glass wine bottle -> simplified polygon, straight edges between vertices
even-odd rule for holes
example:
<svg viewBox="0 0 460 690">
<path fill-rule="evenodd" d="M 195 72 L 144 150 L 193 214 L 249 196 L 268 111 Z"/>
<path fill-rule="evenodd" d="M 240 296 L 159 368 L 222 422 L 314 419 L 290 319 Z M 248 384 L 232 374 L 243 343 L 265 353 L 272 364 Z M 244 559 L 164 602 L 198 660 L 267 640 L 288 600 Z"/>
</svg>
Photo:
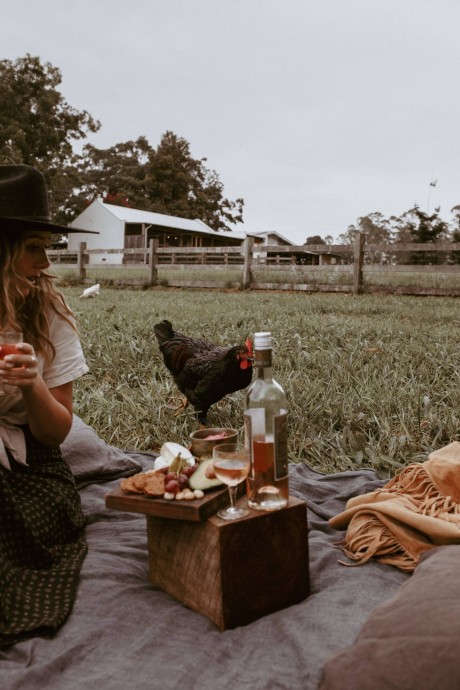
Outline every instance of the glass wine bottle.
<svg viewBox="0 0 460 690">
<path fill-rule="evenodd" d="M 289 498 L 287 438 L 287 401 L 283 388 L 273 379 L 272 364 L 272 338 L 269 332 L 254 334 L 254 366 L 256 370 L 256 377 L 246 393 L 246 403 L 244 416 L 245 436 L 245 444 L 250 450 L 251 467 L 247 480 L 248 506 L 260 510 L 277 510 L 286 506 Z"/>
</svg>

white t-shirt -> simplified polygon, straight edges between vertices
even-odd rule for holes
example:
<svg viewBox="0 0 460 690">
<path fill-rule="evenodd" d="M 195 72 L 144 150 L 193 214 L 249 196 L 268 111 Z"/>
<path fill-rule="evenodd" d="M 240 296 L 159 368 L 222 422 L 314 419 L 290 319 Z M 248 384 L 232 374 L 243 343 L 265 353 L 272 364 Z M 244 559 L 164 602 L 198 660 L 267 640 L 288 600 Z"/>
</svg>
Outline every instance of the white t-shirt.
<svg viewBox="0 0 460 690">
<path fill-rule="evenodd" d="M 38 369 L 47 387 L 54 388 L 74 380 L 90 371 L 85 361 L 79 337 L 76 331 L 59 315 L 51 309 L 47 314 L 49 323 L 49 337 L 55 348 L 55 358 L 46 362 L 43 353 L 37 353 Z M 7 395 L 0 395 L 0 463 L 9 467 L 3 445 L 7 446 L 19 462 L 25 462 L 25 448 L 24 441 L 18 435 L 23 436 L 22 432 L 14 426 L 27 423 L 27 418 L 21 392 L 13 387 L 7 387 Z"/>
<path fill-rule="evenodd" d="M 42 355 L 38 355 L 38 362 L 39 370 L 48 388 L 53 388 L 75 380 L 89 371 L 84 358 L 79 337 L 75 330 L 63 319 L 53 311 L 49 317 L 50 339 L 56 350 L 56 357 L 50 362 L 45 362 Z"/>
</svg>

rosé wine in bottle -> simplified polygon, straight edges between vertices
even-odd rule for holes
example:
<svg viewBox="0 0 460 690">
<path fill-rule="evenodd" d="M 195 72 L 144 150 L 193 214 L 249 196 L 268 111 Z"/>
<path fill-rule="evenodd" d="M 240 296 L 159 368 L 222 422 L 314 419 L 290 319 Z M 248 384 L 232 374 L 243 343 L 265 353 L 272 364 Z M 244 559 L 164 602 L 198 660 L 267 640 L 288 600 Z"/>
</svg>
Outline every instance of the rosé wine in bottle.
<svg viewBox="0 0 460 690">
<path fill-rule="evenodd" d="M 250 449 L 251 465 L 247 481 L 248 506 L 260 510 L 277 510 L 286 506 L 289 498 L 287 432 L 287 403 L 284 389 L 273 379 L 272 366 L 272 339 L 270 333 L 256 333 L 254 337 L 254 367 L 257 373 L 256 378 L 249 388 L 246 395 L 245 424 L 245 444 Z"/>
</svg>

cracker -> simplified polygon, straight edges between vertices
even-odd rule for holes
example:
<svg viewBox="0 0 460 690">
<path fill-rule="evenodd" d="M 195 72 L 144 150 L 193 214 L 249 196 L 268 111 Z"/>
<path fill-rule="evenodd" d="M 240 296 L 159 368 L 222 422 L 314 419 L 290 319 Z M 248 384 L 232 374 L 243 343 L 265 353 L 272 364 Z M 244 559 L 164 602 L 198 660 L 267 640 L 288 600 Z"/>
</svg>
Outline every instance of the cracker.
<svg viewBox="0 0 460 690">
<path fill-rule="evenodd" d="M 158 497 L 162 497 L 165 492 L 165 475 L 162 473 L 152 473 L 146 480 L 143 487 L 144 493 L 149 496 Z"/>
<path fill-rule="evenodd" d="M 150 470 L 145 472 L 139 473 L 133 476 L 133 483 L 134 487 L 142 493 L 144 492 L 144 487 L 147 480 L 156 470 Z"/>
<path fill-rule="evenodd" d="M 120 488 L 124 491 L 131 493 L 143 494 L 143 489 L 138 489 L 134 484 L 134 478 L 138 476 L 137 475 L 133 475 L 133 476 L 128 477 L 121 480 L 120 484 Z"/>
</svg>

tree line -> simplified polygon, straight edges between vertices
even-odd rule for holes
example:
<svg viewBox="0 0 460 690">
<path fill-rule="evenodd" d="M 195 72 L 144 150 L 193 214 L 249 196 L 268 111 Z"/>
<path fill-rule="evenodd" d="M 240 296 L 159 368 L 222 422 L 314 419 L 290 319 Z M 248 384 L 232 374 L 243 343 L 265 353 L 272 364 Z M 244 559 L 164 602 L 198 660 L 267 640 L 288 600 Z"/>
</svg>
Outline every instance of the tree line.
<svg viewBox="0 0 460 690">
<path fill-rule="evenodd" d="M 431 214 L 422 210 L 416 205 L 397 217 L 392 215 L 388 219 L 381 213 L 375 212 L 359 218 L 355 225 L 350 225 L 346 232 L 339 238 L 345 243 L 351 242 L 356 230 L 364 232 L 366 236 L 366 244 L 383 244 L 392 245 L 416 243 L 420 244 L 453 243 L 460 243 L 460 206 L 455 206 L 452 210 L 453 217 L 450 224 L 440 217 L 440 207 L 436 208 Z M 448 252 L 428 252 L 416 251 L 407 255 L 401 254 L 395 254 L 391 259 L 392 263 L 428 264 L 460 263 L 460 252 L 456 251 Z M 368 258 L 368 262 L 379 263 L 390 261 L 389 252 L 373 252 Z"/>
<path fill-rule="evenodd" d="M 358 218 L 356 224 L 351 224 L 344 233 L 340 234 L 336 243 L 353 246 L 355 239 L 355 234 L 358 230 L 366 235 L 366 244 L 382 244 L 390 246 L 390 251 L 380 251 L 368 252 L 365 260 L 369 263 L 434 264 L 455 263 L 460 264 L 460 252 L 456 251 L 446 252 L 431 252 L 415 251 L 408 254 L 391 254 L 391 245 L 418 243 L 460 243 L 460 204 L 452 209 L 453 218 L 451 224 L 440 218 L 440 208 L 436 208 L 433 213 L 423 212 L 419 206 L 415 205 L 399 216 L 385 217 L 381 212 L 374 212 Z M 320 236 L 307 237 L 305 244 L 309 245 L 334 243 L 331 237 L 327 237 L 323 240 Z M 350 251 L 350 260 L 353 255 Z"/>
<path fill-rule="evenodd" d="M 192 219 L 198 218 L 215 230 L 231 230 L 231 226 L 243 221 L 244 199 L 230 200 L 224 197 L 223 185 L 217 172 L 206 167 L 206 158 L 197 159 L 192 156 L 189 143 L 171 131 L 166 131 L 155 149 L 144 135 L 133 141 L 121 142 L 107 149 L 100 149 L 86 142 L 79 153 L 75 149 L 76 142 L 85 140 L 100 129 L 101 123 L 84 110 L 80 112 L 68 104 L 59 89 L 62 79 L 61 71 L 48 62 L 42 63 L 39 57 L 27 55 L 14 61 L 6 60 L 0 61 L 0 163 L 5 164 L 23 163 L 39 168 L 46 178 L 50 194 L 51 211 L 56 222 L 67 224 L 98 196 L 108 203 Z"/>
</svg>

